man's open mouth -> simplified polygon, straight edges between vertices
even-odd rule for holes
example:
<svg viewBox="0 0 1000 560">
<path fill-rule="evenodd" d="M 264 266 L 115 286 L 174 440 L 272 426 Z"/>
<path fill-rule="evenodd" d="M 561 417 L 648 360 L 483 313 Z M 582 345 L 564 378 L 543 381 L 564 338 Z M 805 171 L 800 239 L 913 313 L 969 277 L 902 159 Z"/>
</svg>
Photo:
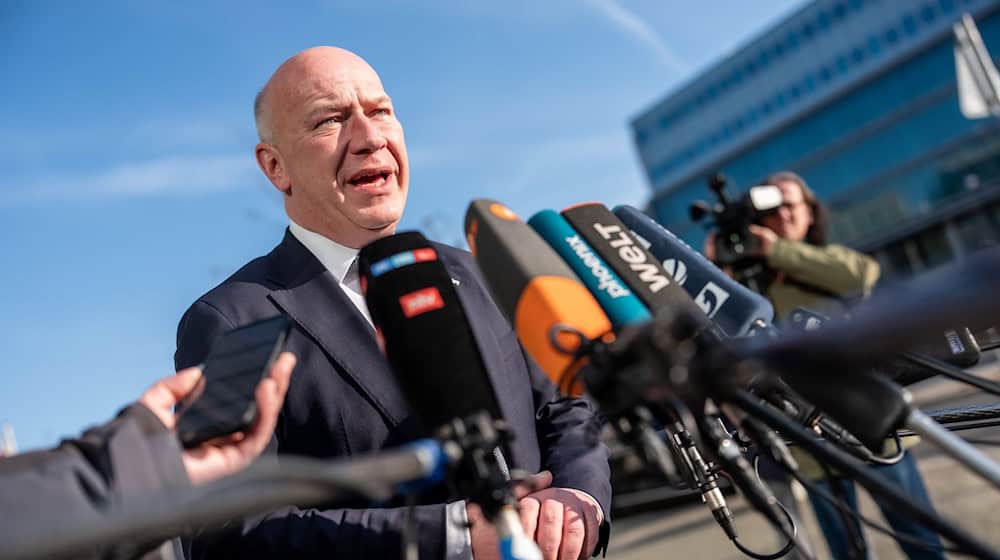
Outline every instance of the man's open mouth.
<svg viewBox="0 0 1000 560">
<path fill-rule="evenodd" d="M 363 172 L 353 177 L 348 181 L 351 185 L 360 187 L 369 186 L 373 186 L 381 184 L 388 180 L 388 179 L 392 172 L 386 171 L 374 171 L 370 172 Z"/>
</svg>

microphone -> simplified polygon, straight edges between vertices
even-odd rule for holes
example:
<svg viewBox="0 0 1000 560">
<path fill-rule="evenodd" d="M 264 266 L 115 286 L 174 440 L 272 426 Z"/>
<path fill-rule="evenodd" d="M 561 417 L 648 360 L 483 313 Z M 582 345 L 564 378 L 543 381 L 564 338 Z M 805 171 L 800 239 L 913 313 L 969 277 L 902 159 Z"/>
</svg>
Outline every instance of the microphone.
<svg viewBox="0 0 1000 560">
<path fill-rule="evenodd" d="M 464 418 L 484 411 L 496 420 L 502 418 L 499 406 L 471 329 L 448 273 L 438 258 L 437 252 L 422 235 L 416 232 L 406 232 L 380 239 L 363 248 L 359 254 L 359 273 L 366 302 L 376 329 L 384 344 L 384 351 L 403 390 L 426 428 L 435 428 L 446 424 L 455 418 Z"/>
<path fill-rule="evenodd" d="M 802 353 L 792 350 L 778 359 L 764 359 L 765 363 L 778 371 L 780 378 L 797 394 L 790 394 L 778 383 L 764 379 L 757 388 L 768 400 L 780 394 L 781 407 L 788 416 L 813 429 L 825 413 L 857 436 L 869 449 L 881 450 L 881 444 L 903 421 L 909 410 L 909 399 L 898 385 L 887 378 L 872 371 L 869 363 L 836 367 L 817 367 L 809 353 Z M 796 308 L 790 315 L 786 327 L 781 336 L 769 340 L 762 337 L 743 339 L 741 357 L 753 359 L 768 354 L 772 346 L 781 346 L 783 342 L 798 333 L 814 333 L 834 324 L 826 316 L 801 308 Z"/>
<path fill-rule="evenodd" d="M 977 364 L 981 354 L 978 341 L 968 328 L 946 329 L 940 336 L 933 337 L 926 342 L 874 363 L 877 372 L 883 374 L 896 383 L 905 386 L 939 375 L 963 382 L 994 394 L 1000 394 L 1000 387 L 995 383 L 968 373 L 963 369 Z M 801 308 L 796 308 L 790 315 L 787 324 L 803 332 L 818 329 L 829 320 L 826 316 Z"/>
<path fill-rule="evenodd" d="M 981 357 L 980 344 L 969 328 L 953 328 L 944 330 L 940 337 L 934 337 L 924 343 L 913 347 L 909 351 L 920 353 L 960 368 L 968 368 L 977 364 Z M 911 364 L 894 359 L 887 367 L 886 373 L 895 381 L 907 385 L 928 377 L 925 368 L 916 368 Z M 819 328 L 825 323 L 829 321 L 828 317 L 799 306 L 790 313 L 788 324 L 801 331 L 807 331 Z"/>
<path fill-rule="evenodd" d="M 423 236 L 416 232 L 405 232 L 377 240 L 363 248 L 359 255 L 359 273 L 366 302 L 392 368 L 405 394 L 425 426 L 446 426 L 443 431 L 463 447 L 467 473 L 463 492 L 480 505 L 497 530 L 500 549 L 505 558 L 532 560 L 541 558 L 540 550 L 523 532 L 516 509 L 517 504 L 509 485 L 509 470 L 499 449 L 504 446 L 502 442 L 491 451 L 485 448 L 496 444 L 495 425 L 482 417 L 484 411 L 491 419 L 502 420 L 502 415 L 469 322 L 447 270 L 439 260 L 437 252 Z"/>
<path fill-rule="evenodd" d="M 623 205 L 615 207 L 614 213 L 639 241 L 662 265 L 673 277 L 676 283 L 682 287 L 709 318 L 713 319 L 730 336 L 742 336 L 750 333 L 758 321 L 770 325 L 774 315 L 773 308 L 767 299 L 730 278 L 713 263 L 651 218 L 633 207 Z"/>
<path fill-rule="evenodd" d="M 959 328 L 944 331 L 943 336 L 916 347 L 909 352 L 904 353 L 904 357 L 893 359 L 885 365 L 886 372 L 893 380 L 902 385 L 909 385 L 941 373 L 930 367 L 912 362 L 905 356 L 917 353 L 963 369 L 974 366 L 979 362 L 981 354 L 978 342 L 974 336 L 968 328 Z"/>
<path fill-rule="evenodd" d="M 611 332 L 612 325 L 602 308 L 561 257 L 530 227 L 508 208 L 494 200 L 478 199 L 469 204 L 465 218 L 465 228 L 467 240 L 497 304 L 515 330 L 521 343 L 550 379 L 565 393 L 575 396 L 582 394 L 583 386 L 579 381 L 568 383 L 575 378 L 574 362 L 582 338 L 595 339 Z"/>
<path fill-rule="evenodd" d="M 652 318 L 649 311 L 607 263 L 595 253 L 593 249 L 570 225 L 562 216 L 551 210 L 542 210 L 529 219 L 528 223 L 562 258 L 577 274 L 607 314 L 612 324 L 616 329 L 626 325 L 646 322 Z"/>
<path fill-rule="evenodd" d="M 566 220 L 593 249 L 595 253 L 611 267 L 652 313 L 667 310 L 675 314 L 680 313 L 688 315 L 695 321 L 695 328 L 700 331 L 710 327 L 712 323 L 710 319 L 669 275 L 660 264 L 659 260 L 642 246 L 618 217 L 600 203 L 582 203 L 563 210 L 562 215 Z"/>
</svg>

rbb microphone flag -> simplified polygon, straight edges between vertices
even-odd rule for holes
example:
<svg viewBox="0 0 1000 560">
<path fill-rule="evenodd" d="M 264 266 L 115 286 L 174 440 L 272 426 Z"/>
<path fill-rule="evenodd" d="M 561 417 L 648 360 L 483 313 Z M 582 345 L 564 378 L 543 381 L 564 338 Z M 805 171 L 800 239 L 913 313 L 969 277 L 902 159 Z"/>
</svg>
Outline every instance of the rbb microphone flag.
<svg viewBox="0 0 1000 560">
<path fill-rule="evenodd" d="M 405 395 L 426 428 L 433 429 L 456 419 L 485 411 L 497 420 L 502 418 L 500 409 L 472 331 L 450 277 L 433 246 L 418 232 L 405 232 L 377 240 L 362 249 L 359 255 L 359 272 L 366 301 L 374 324 L 384 343 L 385 352 Z"/>
<path fill-rule="evenodd" d="M 649 311 L 608 264 L 604 262 L 562 216 L 551 210 L 542 210 L 529 219 L 528 223 L 562 258 L 577 274 L 600 304 L 616 329 L 623 326 L 651 320 Z"/>
<path fill-rule="evenodd" d="M 565 392 L 576 395 L 583 391 L 579 383 L 569 387 L 566 382 L 574 373 L 567 369 L 576 361 L 573 353 L 581 340 L 563 327 L 570 324 L 581 335 L 589 339 L 600 337 L 610 332 L 612 326 L 599 304 L 559 255 L 531 228 L 507 207 L 494 200 L 478 199 L 469 205 L 465 218 L 465 231 L 471 249 L 497 303 L 517 333 L 522 344 L 551 380 Z"/>
<path fill-rule="evenodd" d="M 633 207 L 623 205 L 614 208 L 614 214 L 637 236 L 639 240 L 673 277 L 676 283 L 682 287 L 702 310 L 731 336 L 740 336 L 748 334 L 756 322 L 771 323 L 774 315 L 773 308 L 768 300 L 732 279 L 711 262 L 653 219 Z"/>
<path fill-rule="evenodd" d="M 699 331 L 712 325 L 711 321 L 664 269 L 657 258 L 644 248 L 617 216 L 600 203 L 582 203 L 563 210 L 562 215 L 566 220 L 593 249 L 600 258 L 609 265 L 647 307 L 653 314 L 665 311 L 688 316 Z"/>
</svg>

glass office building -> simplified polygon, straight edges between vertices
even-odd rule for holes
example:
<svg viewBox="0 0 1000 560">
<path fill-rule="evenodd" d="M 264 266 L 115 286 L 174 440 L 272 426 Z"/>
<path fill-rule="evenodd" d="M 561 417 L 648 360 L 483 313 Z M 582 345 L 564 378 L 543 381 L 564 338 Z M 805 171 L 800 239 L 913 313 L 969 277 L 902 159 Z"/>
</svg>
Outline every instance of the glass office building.
<svg viewBox="0 0 1000 560">
<path fill-rule="evenodd" d="M 965 12 L 972 15 L 993 58 L 1000 54 L 1000 0 L 815 0 L 633 119 L 633 136 L 653 192 L 648 210 L 662 223 L 697 248 L 704 242 L 705 226 L 691 221 L 688 207 L 696 200 L 713 200 L 705 179 L 719 171 L 730 179 L 729 193 L 741 192 L 776 170 L 790 169 L 802 175 L 832 211 L 831 239 L 869 252 L 879 258 L 886 276 L 910 274 L 965 255 L 1000 238 L 1000 118 L 969 120 L 960 115 L 957 93 L 952 26 Z"/>
</svg>

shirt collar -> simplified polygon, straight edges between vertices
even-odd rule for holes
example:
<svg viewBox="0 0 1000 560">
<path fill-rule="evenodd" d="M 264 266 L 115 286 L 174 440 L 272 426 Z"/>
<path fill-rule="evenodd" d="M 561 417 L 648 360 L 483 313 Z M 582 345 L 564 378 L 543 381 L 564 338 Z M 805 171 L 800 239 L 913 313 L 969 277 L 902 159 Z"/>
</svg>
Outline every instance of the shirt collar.
<svg viewBox="0 0 1000 560">
<path fill-rule="evenodd" d="M 293 236 L 305 246 L 330 272 L 337 281 L 342 283 L 351 264 L 358 254 L 360 250 L 344 246 L 320 234 L 307 230 L 290 219 L 289 229 Z"/>
</svg>

